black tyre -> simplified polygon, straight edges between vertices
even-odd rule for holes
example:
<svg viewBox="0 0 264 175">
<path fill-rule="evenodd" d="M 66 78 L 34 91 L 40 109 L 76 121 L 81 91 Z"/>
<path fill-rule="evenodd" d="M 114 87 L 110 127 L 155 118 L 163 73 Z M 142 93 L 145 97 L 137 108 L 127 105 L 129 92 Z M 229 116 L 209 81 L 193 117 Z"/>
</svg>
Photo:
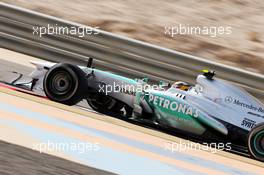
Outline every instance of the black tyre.
<svg viewBox="0 0 264 175">
<path fill-rule="evenodd" d="M 85 94 L 85 90 L 87 89 L 87 82 L 85 78 L 85 73 L 78 67 L 77 66 L 65 63 L 59 63 L 52 67 L 46 74 L 44 78 L 43 85 L 44 91 L 47 97 L 52 100 L 58 102 L 69 105 L 74 105 L 80 101 L 83 98 Z"/>
<path fill-rule="evenodd" d="M 94 94 L 89 94 L 89 96 L 87 99 L 87 101 L 90 107 L 94 110 L 101 113 L 113 116 L 116 115 L 122 115 L 124 113 L 120 110 L 124 107 L 124 104 L 109 96 L 99 93 L 92 93 Z"/>
<path fill-rule="evenodd" d="M 264 123 L 262 123 L 258 125 L 251 130 L 248 137 L 248 148 L 251 155 L 256 159 L 262 161 L 264 161 Z"/>
</svg>

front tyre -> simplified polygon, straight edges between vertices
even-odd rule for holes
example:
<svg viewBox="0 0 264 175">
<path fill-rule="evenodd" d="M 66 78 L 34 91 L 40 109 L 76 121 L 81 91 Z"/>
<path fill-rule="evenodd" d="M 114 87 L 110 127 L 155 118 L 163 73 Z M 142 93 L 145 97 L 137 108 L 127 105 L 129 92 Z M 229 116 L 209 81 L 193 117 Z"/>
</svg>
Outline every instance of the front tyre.
<svg viewBox="0 0 264 175">
<path fill-rule="evenodd" d="M 46 74 L 44 78 L 43 85 L 44 91 L 47 97 L 53 101 L 69 105 L 74 105 L 80 101 L 83 98 L 86 87 L 85 73 L 78 67 L 77 66 L 65 63 L 59 63 L 52 67 Z"/>
<path fill-rule="evenodd" d="M 264 161 L 264 123 L 262 123 L 258 125 L 251 130 L 248 137 L 248 148 L 251 155 L 256 159 L 262 161 Z"/>
</svg>

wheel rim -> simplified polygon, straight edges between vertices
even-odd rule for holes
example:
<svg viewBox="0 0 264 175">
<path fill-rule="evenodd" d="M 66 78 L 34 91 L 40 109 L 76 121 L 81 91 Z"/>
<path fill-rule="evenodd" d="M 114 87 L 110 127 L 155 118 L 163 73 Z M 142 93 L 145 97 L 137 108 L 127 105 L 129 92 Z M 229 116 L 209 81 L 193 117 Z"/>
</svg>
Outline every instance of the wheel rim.
<svg viewBox="0 0 264 175">
<path fill-rule="evenodd" d="M 65 71 L 61 71 L 55 74 L 50 78 L 50 82 L 49 84 L 50 88 L 54 94 L 59 95 L 64 95 L 71 91 L 72 87 L 72 84 L 73 80 L 69 73 Z"/>
<path fill-rule="evenodd" d="M 262 155 L 263 157 L 264 153 L 264 131 L 262 131 L 260 132 L 255 135 L 253 143 L 254 143 L 254 148 L 258 154 Z"/>
</svg>

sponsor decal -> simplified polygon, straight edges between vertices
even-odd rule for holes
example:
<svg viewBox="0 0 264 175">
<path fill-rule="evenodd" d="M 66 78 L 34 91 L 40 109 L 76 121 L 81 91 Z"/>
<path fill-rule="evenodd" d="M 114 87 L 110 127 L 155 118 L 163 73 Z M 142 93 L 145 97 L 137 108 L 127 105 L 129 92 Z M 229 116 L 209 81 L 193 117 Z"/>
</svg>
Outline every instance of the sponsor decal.
<svg viewBox="0 0 264 175">
<path fill-rule="evenodd" d="M 185 115 L 190 115 L 196 118 L 199 116 L 199 111 L 185 104 L 178 103 L 178 102 L 167 99 L 166 98 L 157 96 L 150 94 L 149 97 L 149 102 L 152 103 L 157 106 L 161 107 L 165 109 L 168 109 L 172 111 L 176 111 L 180 113 L 187 114 Z"/>
<path fill-rule="evenodd" d="M 227 96 L 225 99 L 225 102 L 228 103 L 232 103 L 233 102 L 233 98 L 231 96 Z"/>
<path fill-rule="evenodd" d="M 245 117 L 241 124 L 241 126 L 244 126 L 248 128 L 254 128 L 252 127 L 256 126 L 256 122 L 250 119 L 246 118 Z"/>
<path fill-rule="evenodd" d="M 249 109 L 257 112 L 264 113 L 264 108 L 260 107 L 253 106 L 252 104 L 248 104 L 240 101 L 230 96 L 226 96 L 228 97 L 225 97 L 225 101 L 226 103 L 230 103 L 234 104 L 238 106 L 242 106 L 241 107 Z"/>
</svg>

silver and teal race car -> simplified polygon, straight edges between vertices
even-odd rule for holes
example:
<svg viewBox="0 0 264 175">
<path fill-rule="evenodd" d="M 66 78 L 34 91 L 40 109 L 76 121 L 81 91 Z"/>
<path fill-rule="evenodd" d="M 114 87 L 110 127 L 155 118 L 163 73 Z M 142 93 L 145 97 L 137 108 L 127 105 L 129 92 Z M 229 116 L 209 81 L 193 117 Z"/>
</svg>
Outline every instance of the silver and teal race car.
<svg viewBox="0 0 264 175">
<path fill-rule="evenodd" d="M 147 78 L 139 79 L 133 79 L 97 69 L 91 67 L 92 59 L 90 59 L 87 67 L 80 66 L 64 63 L 36 62 L 32 62 L 37 68 L 29 75 L 32 79 L 31 88 L 32 91 L 43 91 L 50 100 L 69 105 L 74 105 L 80 101 L 85 99 L 93 110 L 109 115 L 121 115 L 126 118 L 140 121 L 144 121 L 173 130 L 177 130 L 206 139 L 214 138 L 223 141 L 230 142 L 247 147 L 251 155 L 258 160 L 264 161 L 264 105 L 259 101 L 244 90 L 224 80 L 214 78 L 214 72 L 204 70 L 203 74 L 197 76 L 196 84 L 194 85 L 179 81 L 172 84 L 166 84 L 161 82 L 157 85 L 150 85 Z M 21 85 L 21 79 L 16 83 Z"/>
</svg>

